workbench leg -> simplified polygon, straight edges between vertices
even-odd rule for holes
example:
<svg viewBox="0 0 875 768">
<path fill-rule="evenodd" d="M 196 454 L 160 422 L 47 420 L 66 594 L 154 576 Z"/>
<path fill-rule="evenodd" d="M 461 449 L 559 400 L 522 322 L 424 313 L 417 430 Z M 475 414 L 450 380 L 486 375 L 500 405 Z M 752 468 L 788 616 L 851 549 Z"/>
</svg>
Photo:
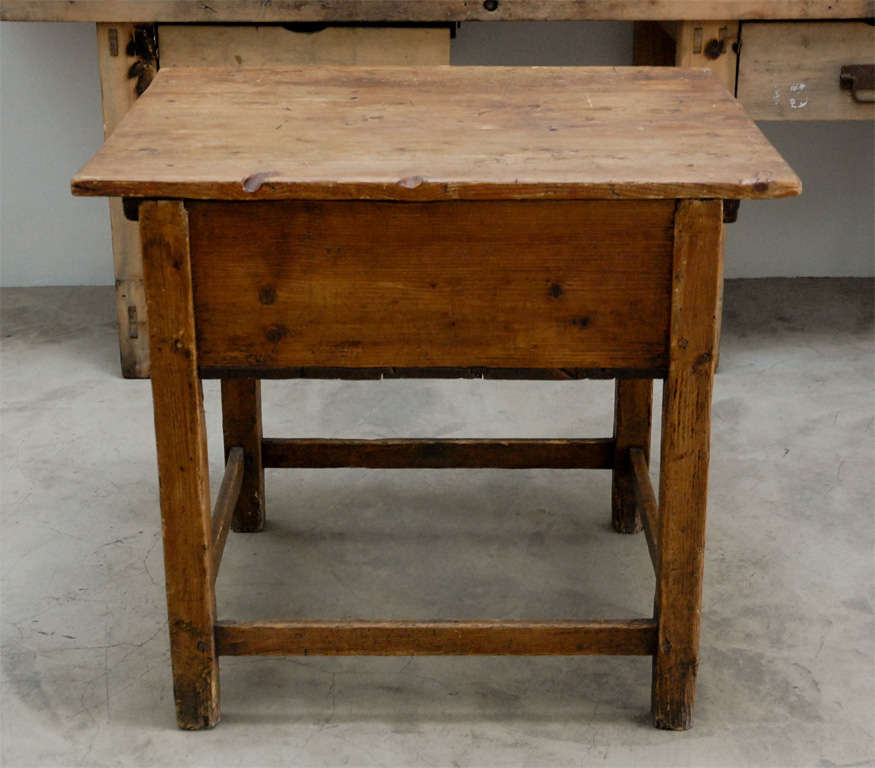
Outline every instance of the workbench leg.
<svg viewBox="0 0 875 768">
<path fill-rule="evenodd" d="M 656 577 L 655 616 L 658 623 L 657 646 L 653 664 L 652 711 L 654 725 L 660 728 L 682 730 L 691 727 L 697 670 L 705 539 L 706 502 L 710 436 L 710 417 L 719 286 L 722 275 L 722 206 L 720 200 L 706 201 L 680 201 L 676 215 L 668 373 L 663 392 L 661 460 L 659 503 L 659 565 Z"/>
<path fill-rule="evenodd" d="M 125 219 L 121 199 L 113 198 L 109 202 L 112 237 L 121 366 L 125 378 L 146 378 L 149 374 L 149 342 L 143 281 L 141 248 L 137 224 Z M 147 30 L 143 27 L 128 23 L 97 23 L 98 60 L 102 99 L 104 134 L 107 138 L 147 85 L 157 65 L 149 53 Z"/>
<path fill-rule="evenodd" d="M 642 531 L 642 523 L 638 513 L 634 493 L 634 482 L 629 452 L 631 448 L 641 448 L 649 462 L 652 404 L 652 379 L 617 379 L 615 391 L 615 409 L 614 430 L 615 448 L 612 478 L 612 523 L 615 530 L 621 533 L 636 533 Z"/>
<path fill-rule="evenodd" d="M 257 379 L 230 379 L 221 381 L 224 446 L 226 462 L 232 447 L 240 446 L 244 453 L 244 478 L 232 522 L 232 529 L 239 532 L 255 532 L 263 529 L 265 520 L 264 472 L 262 460 L 261 382 Z"/>
<path fill-rule="evenodd" d="M 146 201 L 140 205 L 140 227 L 144 258 L 144 273 L 150 319 L 151 371 L 159 477 L 169 629 L 177 719 L 181 729 L 199 729 L 215 725 L 219 718 L 219 690 L 218 661 L 214 639 L 215 611 L 211 551 L 211 521 L 207 445 L 201 381 L 198 376 L 187 214 L 181 201 Z"/>
</svg>

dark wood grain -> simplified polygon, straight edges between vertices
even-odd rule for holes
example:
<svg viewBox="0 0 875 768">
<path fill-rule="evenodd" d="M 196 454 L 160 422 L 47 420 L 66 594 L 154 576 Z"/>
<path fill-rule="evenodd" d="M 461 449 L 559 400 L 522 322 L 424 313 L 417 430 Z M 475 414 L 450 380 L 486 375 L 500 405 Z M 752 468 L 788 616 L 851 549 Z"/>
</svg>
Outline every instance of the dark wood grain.
<svg viewBox="0 0 875 768">
<path fill-rule="evenodd" d="M 506 655 L 576 655 L 583 654 L 648 655 L 653 652 L 655 639 L 655 622 L 651 619 L 576 621 L 429 621 L 415 622 L 393 621 L 326 621 L 218 622 L 215 628 L 216 644 L 221 655 Z"/>
<path fill-rule="evenodd" d="M 598 201 L 407 203 L 367 202 L 299 202 L 208 203 L 189 202 L 200 365 L 207 367 L 242 367 L 261 377 L 272 369 L 299 366 L 384 367 L 443 367 L 654 368 L 666 363 L 673 201 Z"/>
<path fill-rule="evenodd" d="M 300 438 L 296 439 L 267 438 L 263 443 L 264 467 L 296 467 L 319 468 L 342 467 L 381 468 L 576 468 L 611 469 L 614 457 L 614 441 L 610 439 L 387 439 L 372 440 Z"/>
<path fill-rule="evenodd" d="M 502 368 L 479 366 L 453 367 L 342 367 L 309 366 L 299 367 L 275 367 L 259 370 L 259 377 L 267 379 L 322 379 L 369 380 L 410 378 L 419 379 L 466 379 L 548 381 L 630 378 L 663 378 L 667 371 L 667 365 L 647 368 L 580 368 L 574 367 L 552 368 L 532 368 L 528 367 Z M 210 379 L 250 378 L 253 372 L 245 366 L 199 366 L 201 378 Z"/>
<path fill-rule="evenodd" d="M 651 436 L 652 400 L 652 379 L 618 379 L 615 388 L 614 426 L 615 456 L 612 480 L 612 523 L 615 530 L 624 533 L 640 532 L 642 524 L 634 496 L 634 481 L 629 452 L 632 447 L 640 448 L 649 460 Z"/>
<path fill-rule="evenodd" d="M 232 529 L 239 532 L 255 532 L 263 529 L 265 520 L 265 501 L 262 453 L 261 385 L 258 379 L 247 378 L 243 379 L 221 380 L 223 434 L 226 459 L 234 446 L 242 447 L 244 455 L 244 474 L 242 488 L 237 501 L 232 522 Z"/>
<path fill-rule="evenodd" d="M 217 658 L 214 642 L 215 603 L 210 548 L 212 538 L 207 449 L 201 382 L 198 377 L 187 218 L 183 203 L 172 201 L 143 202 L 140 209 L 140 227 L 150 329 L 151 376 L 158 463 L 169 630 L 178 726 L 189 730 L 214 726 L 219 718 L 219 691 Z"/>
<path fill-rule="evenodd" d="M 633 495 L 638 515 L 645 533 L 649 552 L 655 573 L 659 573 L 660 566 L 659 529 L 659 514 L 658 505 L 650 478 L 648 461 L 643 450 L 639 448 L 633 448 L 628 452 L 631 464 L 633 484 Z"/>
<path fill-rule="evenodd" d="M 691 727 L 698 661 L 710 440 L 710 412 L 716 339 L 719 286 L 722 276 L 723 223 L 721 201 L 681 201 L 676 216 L 669 374 L 663 388 L 659 506 L 660 566 L 656 581 L 655 613 L 659 624 L 659 638 L 653 668 L 652 707 L 654 724 L 661 728 L 679 730 Z"/>
<path fill-rule="evenodd" d="M 212 516 L 210 553 L 212 565 L 212 581 L 214 584 L 218 573 L 232 519 L 243 484 L 244 472 L 244 457 L 242 448 L 233 446 L 228 453 L 223 477 L 213 510 Z"/>
</svg>

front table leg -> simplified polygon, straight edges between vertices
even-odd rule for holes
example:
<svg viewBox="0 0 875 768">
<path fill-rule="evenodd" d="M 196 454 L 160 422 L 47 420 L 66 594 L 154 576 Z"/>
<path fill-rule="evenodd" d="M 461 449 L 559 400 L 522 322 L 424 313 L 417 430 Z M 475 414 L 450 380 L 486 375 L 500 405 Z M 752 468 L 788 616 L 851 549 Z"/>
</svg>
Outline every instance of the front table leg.
<svg viewBox="0 0 875 768">
<path fill-rule="evenodd" d="M 183 203 L 175 201 L 144 201 L 140 206 L 140 227 L 150 331 L 151 372 L 160 490 L 168 616 L 177 718 L 180 728 L 195 729 L 214 726 L 219 720 L 219 692 L 218 661 L 214 639 L 215 607 L 210 546 L 211 517 L 206 433 L 201 383 L 198 374 L 187 215 Z"/>
<path fill-rule="evenodd" d="M 658 642 L 653 666 L 652 713 L 655 726 L 680 731 L 692 725 L 699 643 L 710 433 L 710 413 L 716 339 L 719 286 L 722 276 L 722 205 L 720 200 L 698 201 L 681 201 L 676 212 L 668 372 L 663 391 L 661 462 L 659 502 L 659 564 L 656 581 L 655 614 L 658 624 Z"/>
</svg>

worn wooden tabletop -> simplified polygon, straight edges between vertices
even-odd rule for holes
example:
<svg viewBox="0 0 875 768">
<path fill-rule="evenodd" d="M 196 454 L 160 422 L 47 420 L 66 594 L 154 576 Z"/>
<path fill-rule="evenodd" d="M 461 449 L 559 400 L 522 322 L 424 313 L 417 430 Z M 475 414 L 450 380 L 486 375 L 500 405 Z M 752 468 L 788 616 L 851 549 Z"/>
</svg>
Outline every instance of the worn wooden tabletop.
<svg viewBox="0 0 875 768">
<path fill-rule="evenodd" d="M 91 0 L 0 0 L 0 19 L 30 21 L 179 22 L 386 22 L 404 22 L 534 20 L 659 20 L 818 19 L 875 17 L 875 0 Z"/>
<path fill-rule="evenodd" d="M 770 198 L 798 194 L 801 182 L 721 84 L 705 70 L 665 68 L 540 68 L 464 67 L 378 68 L 309 67 L 260 69 L 164 68 L 114 131 L 100 151 L 72 180 L 74 194 L 212 199 L 382 199 L 386 200 L 650 198 Z"/>
</svg>

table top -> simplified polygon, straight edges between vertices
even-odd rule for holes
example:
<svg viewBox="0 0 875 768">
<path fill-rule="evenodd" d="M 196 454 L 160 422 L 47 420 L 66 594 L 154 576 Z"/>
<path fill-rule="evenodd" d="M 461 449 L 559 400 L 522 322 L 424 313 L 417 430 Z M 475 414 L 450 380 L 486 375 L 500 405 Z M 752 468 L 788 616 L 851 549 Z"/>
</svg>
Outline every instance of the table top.
<svg viewBox="0 0 875 768">
<path fill-rule="evenodd" d="M 306 67 L 302 68 L 164 68 L 91 161 L 72 180 L 73 193 L 83 195 L 241 200 L 260 199 L 371 199 L 394 200 L 523 199 L 768 198 L 796 195 L 802 188 L 798 178 L 718 80 L 706 70 L 669 68 L 442 67 L 405 68 Z"/>
<path fill-rule="evenodd" d="M 494 5 L 476 0 L 211 0 L 207 3 L 200 0 L 0 0 L 0 20 L 41 21 L 166 22 L 408 22 L 542 20 L 659 20 L 817 19 L 864 18 L 875 16 L 875 0 L 498 0 Z"/>
</svg>

